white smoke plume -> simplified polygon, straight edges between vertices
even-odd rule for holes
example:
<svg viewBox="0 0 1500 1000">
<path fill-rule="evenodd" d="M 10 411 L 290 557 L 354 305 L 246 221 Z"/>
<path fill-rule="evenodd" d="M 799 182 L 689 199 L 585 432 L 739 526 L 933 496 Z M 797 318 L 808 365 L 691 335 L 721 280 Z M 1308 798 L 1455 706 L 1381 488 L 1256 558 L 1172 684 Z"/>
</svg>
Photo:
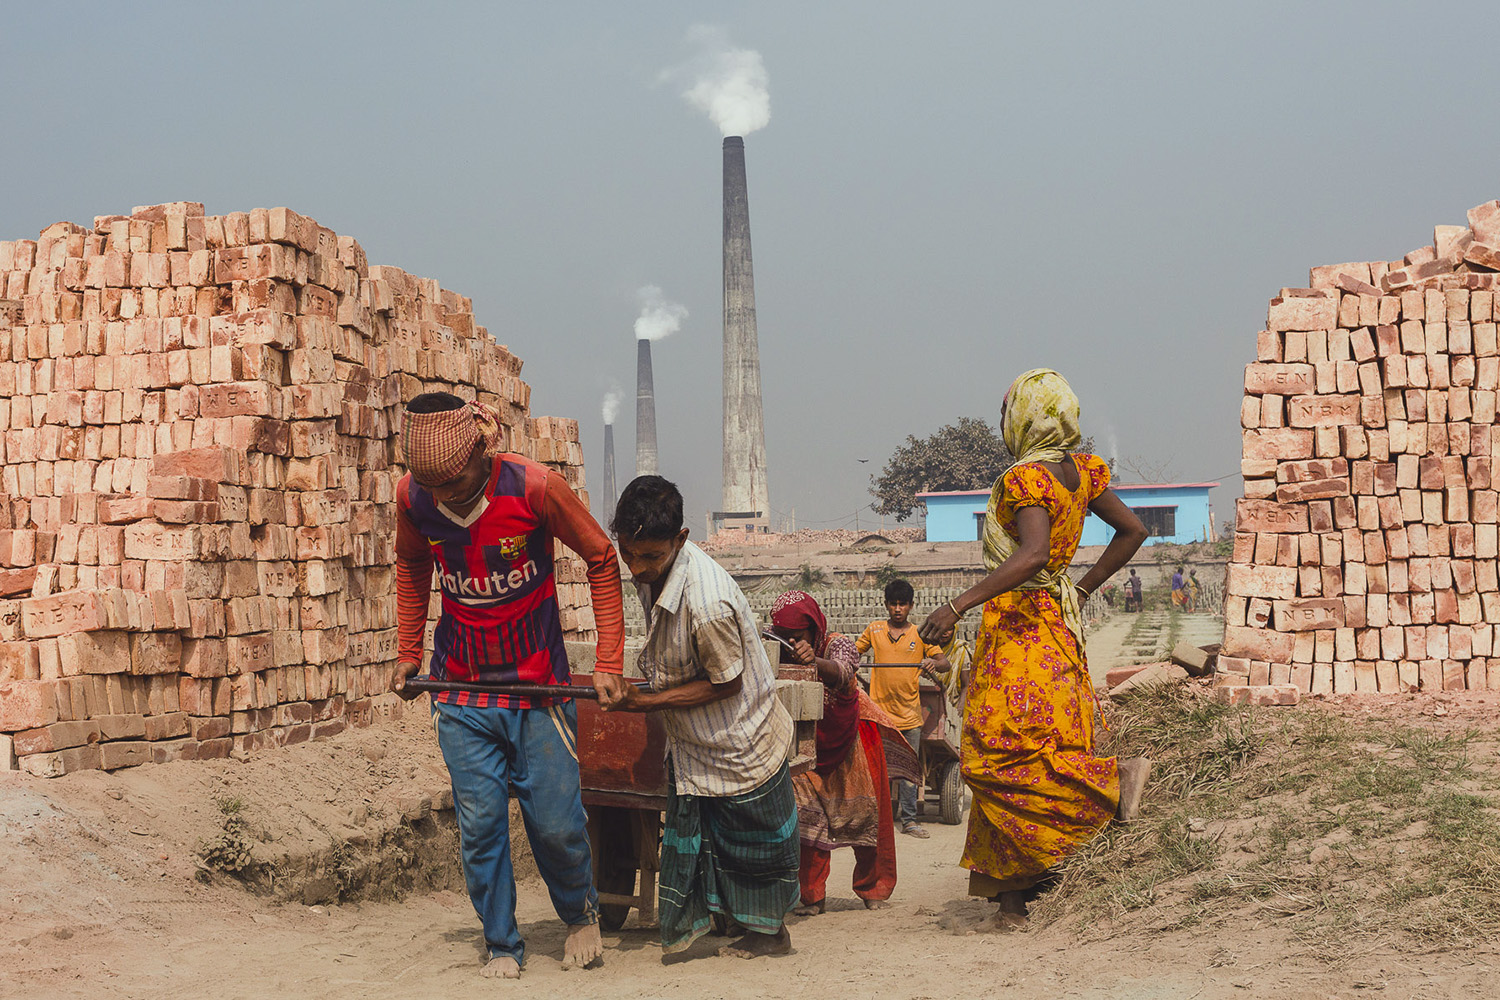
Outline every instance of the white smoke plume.
<svg viewBox="0 0 1500 1000">
<path fill-rule="evenodd" d="M 688 41 L 699 50 L 687 65 L 666 71 L 662 78 L 676 81 L 691 79 L 691 84 L 682 96 L 695 107 L 706 112 L 725 136 L 744 136 L 766 126 L 770 120 L 770 105 L 767 70 L 758 51 L 733 47 L 725 28 L 700 25 L 689 30 Z"/>
<path fill-rule="evenodd" d="M 604 396 L 601 411 L 604 425 L 613 425 L 617 416 L 623 397 L 623 393 L 620 387 L 612 384 Z"/>
<path fill-rule="evenodd" d="M 637 340 L 657 341 L 678 331 L 682 322 L 688 315 L 687 307 L 663 297 L 662 289 L 656 286 L 643 286 L 637 293 L 642 305 L 641 312 L 633 327 Z"/>
</svg>

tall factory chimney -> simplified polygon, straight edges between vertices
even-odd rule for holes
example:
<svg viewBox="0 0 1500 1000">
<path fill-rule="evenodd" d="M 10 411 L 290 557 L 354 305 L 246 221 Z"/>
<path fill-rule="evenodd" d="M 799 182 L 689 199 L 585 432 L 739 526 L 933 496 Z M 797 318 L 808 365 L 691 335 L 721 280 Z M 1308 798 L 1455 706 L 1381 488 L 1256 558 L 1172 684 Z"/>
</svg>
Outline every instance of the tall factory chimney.
<svg viewBox="0 0 1500 1000">
<path fill-rule="evenodd" d="M 651 351 L 651 341 L 641 336 L 638 340 L 638 377 L 636 419 L 636 476 L 658 474 L 658 459 Z"/>
<path fill-rule="evenodd" d="M 612 423 L 605 423 L 604 428 L 604 439 L 602 517 L 600 522 L 607 525 L 613 517 L 618 495 L 616 477 L 614 436 Z"/>
<path fill-rule="evenodd" d="M 744 146 L 742 136 L 726 136 L 723 141 L 723 507 L 720 513 L 725 526 L 767 531 L 770 523 L 756 318 Z"/>
</svg>

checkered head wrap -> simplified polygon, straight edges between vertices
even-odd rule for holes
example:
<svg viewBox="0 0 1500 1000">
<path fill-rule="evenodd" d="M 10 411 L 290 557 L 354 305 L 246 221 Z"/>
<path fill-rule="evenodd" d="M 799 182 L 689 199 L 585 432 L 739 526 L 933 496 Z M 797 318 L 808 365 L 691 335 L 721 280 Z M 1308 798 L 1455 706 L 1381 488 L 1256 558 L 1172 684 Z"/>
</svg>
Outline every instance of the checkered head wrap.
<svg viewBox="0 0 1500 1000">
<path fill-rule="evenodd" d="M 483 443 L 487 454 L 495 454 L 502 447 L 498 416 L 490 406 L 474 401 L 455 409 L 437 412 L 417 413 L 407 410 L 402 414 L 401 447 L 404 462 L 416 481 L 425 486 L 438 486 L 456 477 L 466 466 L 476 445 Z"/>
</svg>

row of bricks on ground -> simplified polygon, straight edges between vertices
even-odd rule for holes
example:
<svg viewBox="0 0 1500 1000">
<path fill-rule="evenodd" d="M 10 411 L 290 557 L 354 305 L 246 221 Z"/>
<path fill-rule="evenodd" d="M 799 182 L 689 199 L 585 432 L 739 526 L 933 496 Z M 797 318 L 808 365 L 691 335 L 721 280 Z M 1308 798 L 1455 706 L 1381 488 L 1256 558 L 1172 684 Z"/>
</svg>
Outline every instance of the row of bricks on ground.
<svg viewBox="0 0 1500 1000">
<path fill-rule="evenodd" d="M 1459 690 L 1500 691 L 1500 659 L 1479 658 L 1463 661 L 1449 659 L 1322 661 L 1315 663 L 1284 663 L 1221 655 L 1219 659 L 1215 683 L 1220 688 L 1274 686 L 1288 685 L 1299 691 L 1315 695 L 1432 692 Z"/>
<path fill-rule="evenodd" d="M 255 674 L 243 674 L 222 678 L 196 678 L 183 675 L 89 675 L 45 681 L 9 681 L 0 683 L 0 732 L 22 732 L 61 723 L 84 722 L 110 716 L 229 718 L 231 732 L 240 733 L 309 719 L 305 705 L 312 704 L 316 713 L 332 702 L 352 702 L 391 691 L 397 663 L 393 661 L 361 665 L 297 665 L 277 667 Z"/>
<path fill-rule="evenodd" d="M 39 777 L 57 777 L 80 770 L 114 770 L 149 763 L 161 764 L 181 760 L 205 760 L 226 758 L 234 751 L 251 752 L 335 736 L 350 726 L 368 726 L 378 719 L 398 719 L 404 709 L 388 695 L 341 704 L 339 713 L 330 718 L 279 725 L 233 734 L 228 732 L 234 720 L 227 718 L 200 719 L 188 716 L 190 735 L 154 739 L 106 738 L 97 737 L 74 746 L 45 751 L 22 752 L 22 740 L 55 727 L 19 734 L 14 738 L 0 735 L 0 770 L 18 769 Z M 85 723 L 63 723 L 57 725 L 131 730 L 128 720 L 139 717 L 105 717 Z"/>
<path fill-rule="evenodd" d="M 1238 644 L 1253 643 L 1260 652 L 1257 658 L 1293 663 L 1331 662 L 1336 660 L 1421 659 L 1433 658 L 1463 660 L 1500 654 L 1500 647 L 1494 641 L 1493 626 L 1487 623 L 1438 622 L 1376 625 L 1349 625 L 1342 600 L 1317 598 L 1272 602 L 1230 597 L 1227 602 L 1226 628 Z M 1236 603 L 1249 605 L 1249 612 L 1241 617 Z M 1269 613 L 1264 609 L 1267 602 L 1273 606 Z"/>
<path fill-rule="evenodd" d="M 395 665 L 394 661 L 356 666 L 344 664 L 279 666 L 257 673 L 218 678 L 196 678 L 184 675 L 87 674 L 43 681 L 6 681 L 0 687 L 6 694 L 0 706 L 0 732 L 19 732 L 63 722 L 82 722 L 107 716 L 152 717 L 181 713 L 195 717 L 230 717 L 232 713 L 275 709 L 277 705 L 310 702 L 321 705 L 331 699 L 350 700 L 389 691 Z M 274 715 L 263 713 L 245 719 L 238 733 L 278 723 Z"/>
</svg>

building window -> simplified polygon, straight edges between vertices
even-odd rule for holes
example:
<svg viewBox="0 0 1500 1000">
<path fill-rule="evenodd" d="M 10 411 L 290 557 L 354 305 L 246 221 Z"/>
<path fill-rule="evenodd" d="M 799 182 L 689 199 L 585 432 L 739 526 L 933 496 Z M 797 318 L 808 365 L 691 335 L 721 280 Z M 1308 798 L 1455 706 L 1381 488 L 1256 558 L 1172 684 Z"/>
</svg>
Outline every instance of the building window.
<svg viewBox="0 0 1500 1000">
<path fill-rule="evenodd" d="M 1148 533 L 1148 537 L 1171 537 L 1176 535 L 1175 519 L 1177 507 L 1137 507 L 1132 510 L 1140 518 Z"/>
<path fill-rule="evenodd" d="M 986 511 L 976 511 L 974 515 L 976 523 L 976 540 L 982 541 L 984 534 L 984 527 L 986 515 Z"/>
</svg>

